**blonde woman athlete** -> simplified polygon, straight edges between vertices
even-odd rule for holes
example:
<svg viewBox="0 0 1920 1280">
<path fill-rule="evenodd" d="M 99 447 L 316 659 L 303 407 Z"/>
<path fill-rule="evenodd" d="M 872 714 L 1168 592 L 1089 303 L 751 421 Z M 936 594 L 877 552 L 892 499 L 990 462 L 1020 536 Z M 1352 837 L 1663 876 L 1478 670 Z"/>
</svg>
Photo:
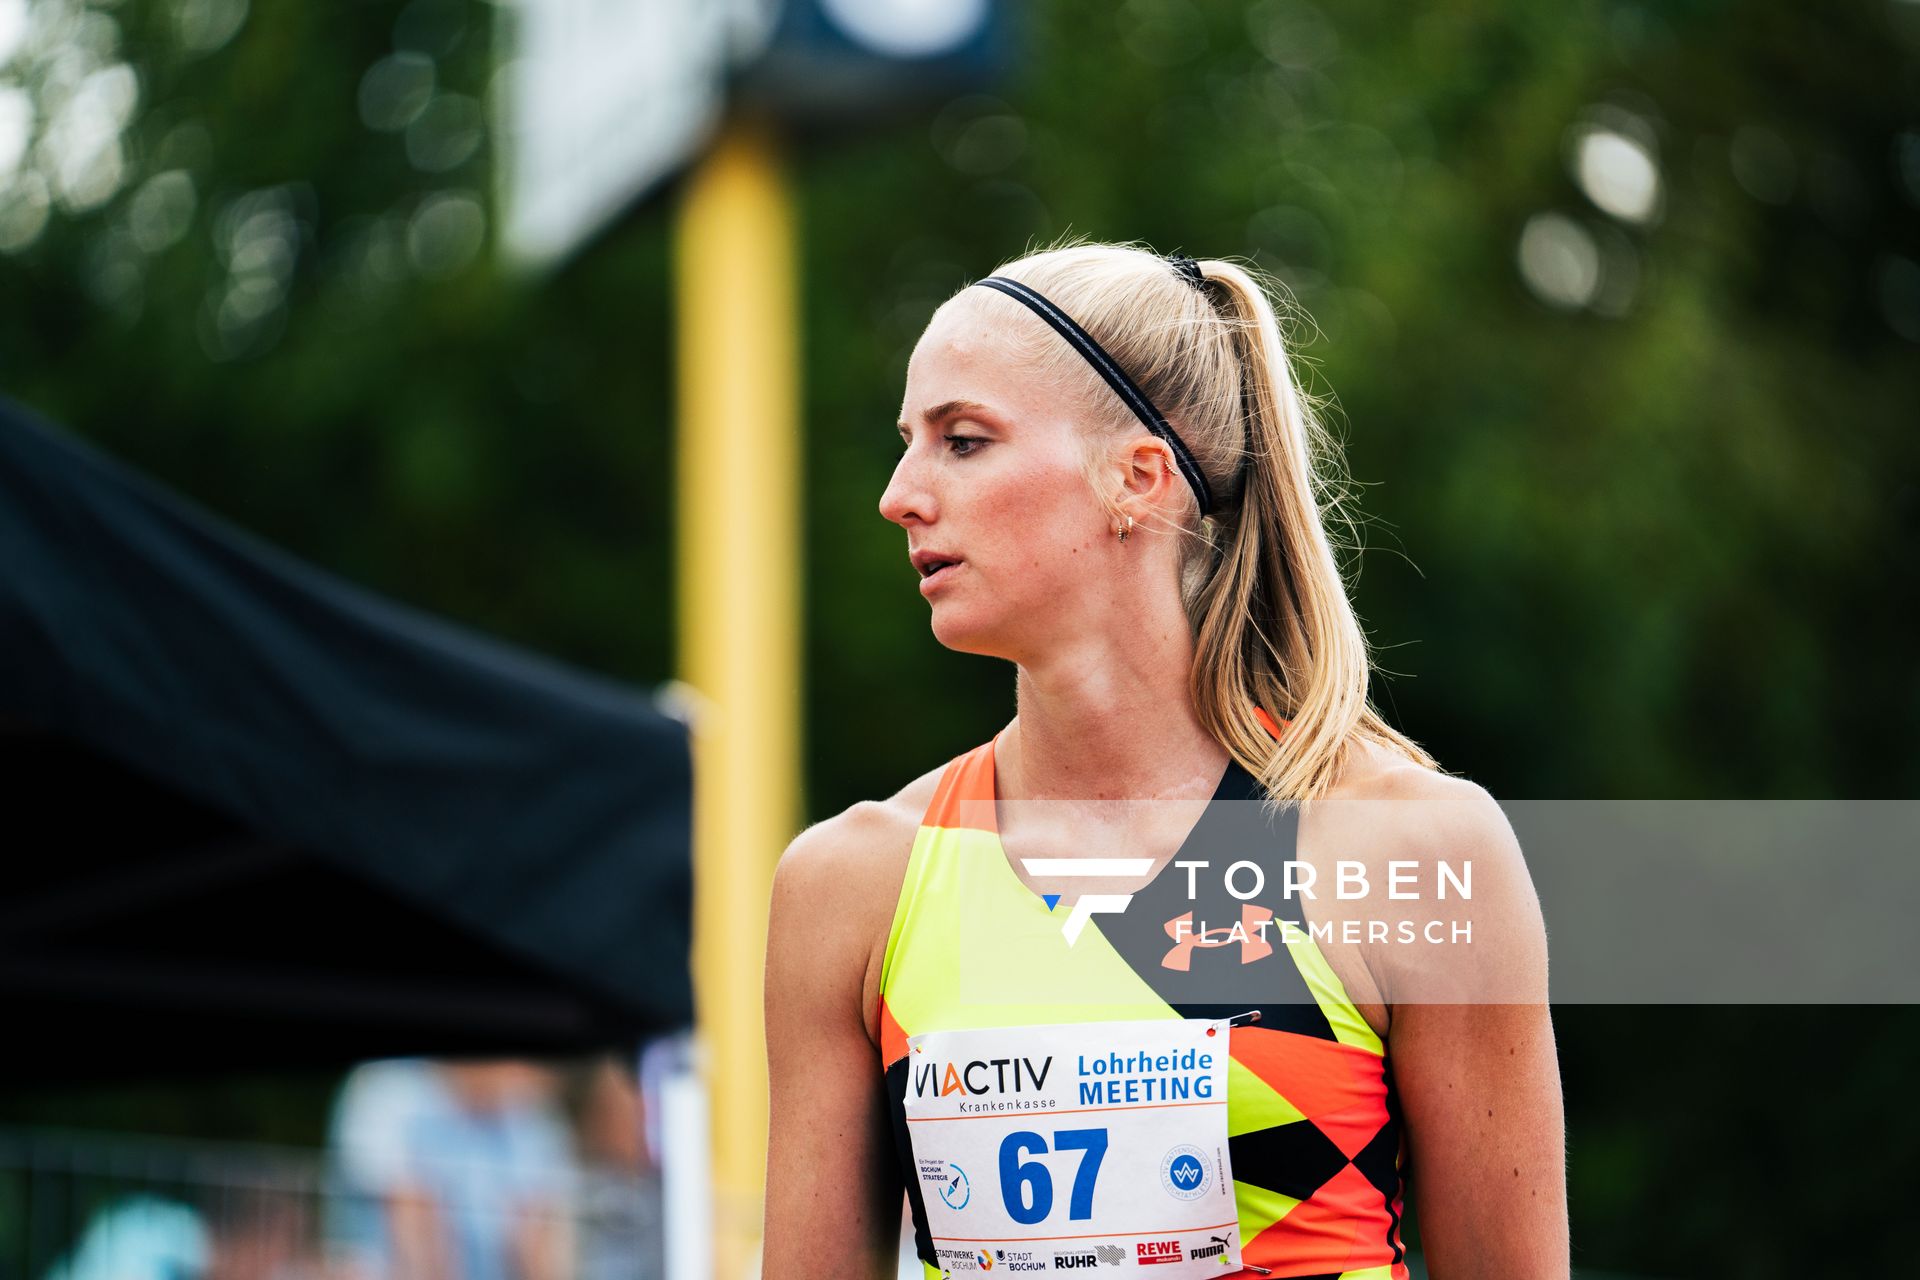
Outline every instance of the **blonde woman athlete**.
<svg viewBox="0 0 1920 1280">
<path fill-rule="evenodd" d="M 941 644 L 1016 664 L 1017 715 L 994 737 L 880 802 L 862 803 L 796 837 L 775 875 L 765 996 L 772 1101 L 763 1271 L 782 1280 L 894 1275 L 904 1194 L 925 1274 L 1408 1277 L 1402 1217 L 1410 1200 L 1428 1273 L 1438 1280 L 1567 1277 L 1563 1120 L 1539 906 L 1510 826 L 1484 789 L 1445 773 L 1369 705 L 1369 657 L 1321 517 L 1339 462 L 1293 375 L 1272 301 L 1260 281 L 1232 262 L 1166 258 L 1130 246 L 1072 244 L 1013 261 L 942 305 L 912 354 L 899 430 L 905 447 L 879 509 L 902 530 Z M 1327 891 L 1344 869 L 1370 888 L 1352 897 Z"/>
</svg>

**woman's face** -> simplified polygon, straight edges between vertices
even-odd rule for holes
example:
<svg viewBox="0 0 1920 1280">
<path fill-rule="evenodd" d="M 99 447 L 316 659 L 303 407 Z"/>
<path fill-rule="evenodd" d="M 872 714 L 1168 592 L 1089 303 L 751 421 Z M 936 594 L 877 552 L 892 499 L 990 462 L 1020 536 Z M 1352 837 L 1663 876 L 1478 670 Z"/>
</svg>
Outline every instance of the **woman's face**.
<svg viewBox="0 0 1920 1280">
<path fill-rule="evenodd" d="M 1105 573 L 1109 522 L 1085 480 L 1082 427 L 1073 419 L 1072 396 L 1026 369 L 996 332 L 999 326 L 1036 322 L 987 296 L 961 295 L 937 312 L 910 359 L 899 431 L 904 450 L 880 502 L 881 515 L 905 529 L 921 593 L 931 604 L 933 633 L 947 648 L 1022 661 L 1091 622 L 1098 601 L 1111 598 Z M 948 565 L 928 576 L 936 561 Z"/>
</svg>

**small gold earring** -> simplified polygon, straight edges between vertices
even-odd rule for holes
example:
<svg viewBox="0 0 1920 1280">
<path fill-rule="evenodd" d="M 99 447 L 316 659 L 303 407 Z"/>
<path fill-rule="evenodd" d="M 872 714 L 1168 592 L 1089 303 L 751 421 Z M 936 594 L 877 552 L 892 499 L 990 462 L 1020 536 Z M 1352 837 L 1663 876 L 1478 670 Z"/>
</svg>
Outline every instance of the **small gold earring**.
<svg viewBox="0 0 1920 1280">
<path fill-rule="evenodd" d="M 1134 527 L 1134 521 L 1133 517 L 1127 516 L 1125 527 L 1117 531 L 1118 540 L 1123 544 L 1127 541 Z"/>
</svg>

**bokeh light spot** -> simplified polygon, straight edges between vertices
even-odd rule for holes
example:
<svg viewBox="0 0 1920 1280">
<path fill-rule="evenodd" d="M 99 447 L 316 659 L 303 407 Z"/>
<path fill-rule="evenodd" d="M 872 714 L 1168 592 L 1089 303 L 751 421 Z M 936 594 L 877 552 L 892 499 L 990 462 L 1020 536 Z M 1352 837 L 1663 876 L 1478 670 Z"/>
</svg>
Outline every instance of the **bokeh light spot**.
<svg viewBox="0 0 1920 1280">
<path fill-rule="evenodd" d="M 1662 181 L 1659 167 L 1650 149 L 1641 141 L 1609 128 L 1583 125 L 1574 131 L 1572 148 L 1574 172 L 1580 187 L 1597 208 L 1619 219 L 1636 224 L 1650 223 L 1660 212 L 1662 201 Z"/>
<path fill-rule="evenodd" d="M 1601 270 L 1599 250 L 1592 235 L 1576 221 L 1557 213 L 1540 213 L 1530 219 L 1523 230 L 1517 250 L 1517 262 L 1523 281 L 1538 298 L 1556 307 L 1570 310 L 1583 308 L 1594 300 L 1600 286 Z"/>
<path fill-rule="evenodd" d="M 152 254 L 160 252 L 180 241 L 189 230 L 197 201 L 193 179 L 183 170 L 170 170 L 154 175 L 137 190 L 128 205 L 129 230 L 135 243 L 142 252 Z"/>
<path fill-rule="evenodd" d="M 471 193 L 463 190 L 434 193 L 423 201 L 409 222 L 407 237 L 407 256 L 418 274 L 431 278 L 444 278 L 458 273 L 474 260 L 485 242 L 486 220 L 482 203 Z"/>
<path fill-rule="evenodd" d="M 408 158 L 414 167 L 424 172 L 439 173 L 454 169 L 472 157 L 480 147 L 484 134 L 484 116 L 479 103 L 473 98 L 457 94 L 440 94 L 406 128 L 405 141 Z"/>
<path fill-rule="evenodd" d="M 405 128 L 424 112 L 432 99 L 436 78 L 434 61 L 421 54 L 403 50 L 390 55 L 373 64 L 364 75 L 359 86 L 358 105 L 362 121 L 370 128 L 385 132 L 396 132 Z"/>
<path fill-rule="evenodd" d="M 248 0 L 181 0 L 173 12 L 176 37 L 183 48 L 194 53 L 210 53 L 226 45 L 240 30 L 248 14 Z"/>
<path fill-rule="evenodd" d="M 0 253 L 17 253 L 31 246 L 44 230 L 49 216 L 49 192 L 44 179 L 37 172 L 28 171 L 18 175 L 9 183 L 0 187 Z"/>
</svg>

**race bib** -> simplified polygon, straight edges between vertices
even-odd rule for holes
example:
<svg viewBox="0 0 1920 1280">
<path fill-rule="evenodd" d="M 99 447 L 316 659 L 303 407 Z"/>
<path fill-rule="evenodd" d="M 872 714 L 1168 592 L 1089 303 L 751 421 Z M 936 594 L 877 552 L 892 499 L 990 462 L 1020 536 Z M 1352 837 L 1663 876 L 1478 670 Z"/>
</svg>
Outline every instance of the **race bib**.
<svg viewBox="0 0 1920 1280">
<path fill-rule="evenodd" d="M 1096 1275 L 1144 1273 L 1159 1280 L 1226 1275 L 1240 1269 L 1240 1242 L 1227 1138 L 1228 1022 L 1168 1019 L 927 1032 L 909 1038 L 905 1110 L 917 1181 L 942 1271 Z"/>
</svg>

